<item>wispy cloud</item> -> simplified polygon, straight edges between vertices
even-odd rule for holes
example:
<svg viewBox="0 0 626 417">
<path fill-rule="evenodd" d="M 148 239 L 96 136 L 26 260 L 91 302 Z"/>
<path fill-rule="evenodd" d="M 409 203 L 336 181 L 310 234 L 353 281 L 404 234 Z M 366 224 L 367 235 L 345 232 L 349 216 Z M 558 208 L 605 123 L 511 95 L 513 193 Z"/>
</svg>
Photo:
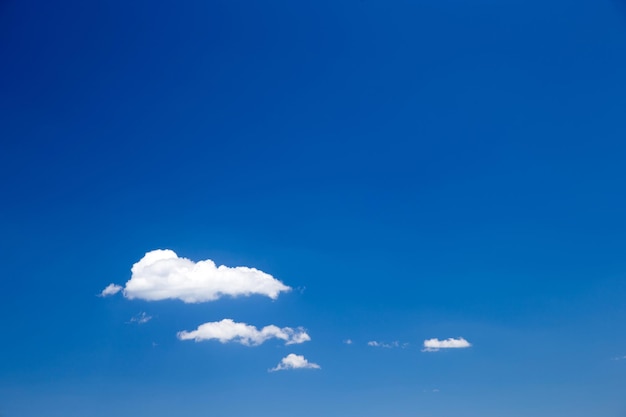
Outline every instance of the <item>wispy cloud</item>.
<svg viewBox="0 0 626 417">
<path fill-rule="evenodd" d="M 626 356 L 619 356 L 611 358 L 611 360 L 615 361 L 626 360 Z"/>
<path fill-rule="evenodd" d="M 454 338 L 449 338 L 444 340 L 440 340 L 436 338 L 424 340 L 423 347 L 422 351 L 427 352 L 435 352 L 441 349 L 449 349 L 468 348 L 472 346 L 468 341 L 461 337 L 456 339 Z"/>
<path fill-rule="evenodd" d="M 103 289 L 99 295 L 99 296 L 104 297 L 106 297 L 111 296 L 116 294 L 122 290 L 122 287 L 118 285 L 112 283 L 107 286 L 107 287 Z"/>
<path fill-rule="evenodd" d="M 351 339 L 347 339 L 343 341 L 343 343 L 349 345 L 353 344 L 353 341 Z"/>
<path fill-rule="evenodd" d="M 270 339 L 274 338 L 285 341 L 285 345 L 299 344 L 312 340 L 302 327 L 294 329 L 289 327 L 280 328 L 274 325 L 265 326 L 260 330 L 254 326 L 243 323 L 235 322 L 231 319 L 224 319 L 218 322 L 210 322 L 200 325 L 196 330 L 190 331 L 181 331 L 176 336 L 181 340 L 194 340 L 197 342 L 208 340 L 217 340 L 222 343 L 226 343 L 233 342 L 248 346 L 256 346 L 261 344 Z"/>
<path fill-rule="evenodd" d="M 280 293 L 292 290 L 271 275 L 257 269 L 241 266 L 237 267 L 217 266 L 211 259 L 195 262 L 178 256 L 174 251 L 166 249 L 147 252 L 142 259 L 133 265 L 131 269 L 131 278 L 125 285 L 123 291 L 125 298 L 152 301 L 170 299 L 179 299 L 186 303 L 195 303 L 213 301 L 225 296 L 237 297 L 255 294 L 266 296 L 275 300 Z M 119 285 L 111 284 L 101 292 L 103 296 L 115 294 L 122 289 Z"/>
<path fill-rule="evenodd" d="M 130 323 L 134 323 L 139 324 L 139 325 L 144 324 L 151 320 L 153 317 L 144 312 L 142 312 L 130 318 Z"/>
<path fill-rule="evenodd" d="M 398 341 L 388 342 L 370 341 L 366 343 L 368 344 L 367 345 L 372 347 L 391 348 L 405 348 L 409 346 L 409 343 L 401 343 Z"/>
<path fill-rule="evenodd" d="M 285 370 L 306 369 L 321 369 L 319 365 L 315 363 L 310 362 L 301 355 L 297 355 L 292 353 L 283 358 L 279 364 L 275 367 L 269 370 L 269 372 L 281 371 Z"/>
</svg>

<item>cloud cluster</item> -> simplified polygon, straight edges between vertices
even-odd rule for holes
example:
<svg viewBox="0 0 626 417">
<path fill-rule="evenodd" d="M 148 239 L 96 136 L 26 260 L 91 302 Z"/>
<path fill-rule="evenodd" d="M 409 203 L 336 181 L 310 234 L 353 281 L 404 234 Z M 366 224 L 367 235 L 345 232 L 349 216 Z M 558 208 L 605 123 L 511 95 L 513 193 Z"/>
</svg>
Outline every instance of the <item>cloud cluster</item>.
<svg viewBox="0 0 626 417">
<path fill-rule="evenodd" d="M 180 340 L 194 340 L 197 342 L 208 340 L 217 340 L 222 343 L 233 342 L 248 346 L 258 346 L 270 339 L 274 338 L 285 341 L 285 345 L 299 344 L 312 340 L 303 328 L 294 329 L 289 327 L 280 328 L 274 325 L 265 326 L 260 330 L 254 326 L 243 323 L 236 322 L 231 319 L 224 319 L 218 322 L 210 322 L 200 325 L 196 330 L 190 331 L 181 331 L 177 335 Z"/>
<path fill-rule="evenodd" d="M 178 256 L 174 251 L 167 249 L 147 252 L 144 257 L 132 266 L 130 279 L 126 284 L 123 292 L 125 297 L 129 299 L 140 299 L 150 301 L 170 299 L 179 299 L 186 303 L 197 303 L 217 300 L 224 296 L 236 297 L 257 294 L 266 296 L 272 299 L 276 299 L 280 293 L 292 290 L 269 274 L 255 268 L 218 266 L 211 259 L 195 262 Z M 120 291 L 121 287 L 111 284 L 101 294 L 106 295 L 111 295 Z"/>
<path fill-rule="evenodd" d="M 275 367 L 269 370 L 271 372 L 287 370 L 304 369 L 322 369 L 318 364 L 310 362 L 302 356 L 291 353 L 282 359 L 280 363 Z"/>
<path fill-rule="evenodd" d="M 196 262 L 178 256 L 174 251 L 168 249 L 148 251 L 131 269 L 131 276 L 124 287 L 112 283 L 102 290 L 99 296 L 106 297 L 122 292 L 127 299 L 138 299 L 150 301 L 177 299 L 187 303 L 197 303 L 213 301 L 226 296 L 234 297 L 255 295 L 262 295 L 275 300 L 283 292 L 291 291 L 290 287 L 266 273 L 255 268 L 218 266 L 210 259 Z M 274 325 L 269 325 L 259 329 L 254 326 L 229 319 L 201 324 L 195 330 L 177 332 L 178 340 L 194 340 L 198 342 L 208 340 L 216 340 L 222 343 L 237 343 L 247 346 L 258 346 L 270 339 L 278 339 L 289 345 L 299 344 L 312 340 L 304 328 L 279 327 Z M 320 369 L 319 365 L 309 362 L 302 356 L 290 354 L 269 371 L 277 371 L 295 369 Z M 129 323 L 144 324 L 153 318 L 146 313 L 142 312 L 130 319 Z"/>
<path fill-rule="evenodd" d="M 424 348 L 423 347 L 422 351 L 429 352 L 435 352 L 441 349 L 467 348 L 471 347 L 471 345 L 468 341 L 461 337 L 457 339 L 453 338 L 449 338 L 444 340 L 440 340 L 436 338 L 430 339 L 425 340 L 423 344 Z"/>
</svg>

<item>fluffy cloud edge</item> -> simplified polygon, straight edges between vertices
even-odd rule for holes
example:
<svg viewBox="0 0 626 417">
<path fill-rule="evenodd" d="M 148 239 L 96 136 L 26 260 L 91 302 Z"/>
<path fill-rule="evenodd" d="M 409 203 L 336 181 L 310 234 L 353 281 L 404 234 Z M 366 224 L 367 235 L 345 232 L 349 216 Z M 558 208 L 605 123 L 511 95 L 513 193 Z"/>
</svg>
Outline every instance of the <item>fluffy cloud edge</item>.
<svg viewBox="0 0 626 417">
<path fill-rule="evenodd" d="M 468 348 L 472 346 L 467 340 L 462 337 L 458 338 L 450 338 L 442 340 L 435 338 L 424 340 L 422 352 L 435 352 L 441 349 L 455 349 Z"/>
<path fill-rule="evenodd" d="M 232 342 L 241 344 L 245 346 L 257 346 L 262 344 L 268 340 L 274 338 L 284 341 L 286 345 L 300 344 L 312 340 L 305 329 L 301 327 L 296 328 L 286 327 L 280 328 L 274 325 L 268 325 L 259 330 L 254 326 L 245 323 L 237 322 L 231 319 L 224 319 L 217 322 L 209 322 L 199 325 L 196 330 L 188 331 L 181 331 L 177 333 L 178 340 L 193 340 L 197 342 L 212 340 L 216 340 L 224 344 Z"/>
<path fill-rule="evenodd" d="M 210 259 L 195 262 L 177 255 L 174 251 L 167 249 L 156 249 L 148 252 L 137 262 L 131 267 L 131 277 L 123 287 L 112 283 L 102 291 L 101 296 L 113 295 L 123 289 L 124 296 L 129 299 L 140 299 L 148 301 L 156 301 L 170 299 L 177 299 L 187 303 L 197 303 L 213 301 L 226 296 L 235 297 L 255 295 L 263 295 L 275 300 L 283 292 L 288 292 L 292 289 L 269 274 L 255 268 L 241 266 L 229 267 L 222 265 L 218 266 Z"/>
<path fill-rule="evenodd" d="M 318 364 L 310 362 L 301 355 L 297 355 L 292 353 L 282 359 L 279 364 L 275 367 L 268 370 L 269 372 L 273 372 L 289 370 L 306 369 L 322 369 Z"/>
</svg>

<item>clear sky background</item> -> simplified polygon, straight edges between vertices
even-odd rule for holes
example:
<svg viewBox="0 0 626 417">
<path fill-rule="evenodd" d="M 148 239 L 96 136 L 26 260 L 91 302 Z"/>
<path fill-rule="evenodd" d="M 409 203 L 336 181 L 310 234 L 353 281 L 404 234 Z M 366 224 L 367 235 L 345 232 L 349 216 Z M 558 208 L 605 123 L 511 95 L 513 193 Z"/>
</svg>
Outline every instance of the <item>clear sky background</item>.
<svg viewBox="0 0 626 417">
<path fill-rule="evenodd" d="M 184 1 L 62 1 L 4 0 L 0 2 L 0 409 L 1 417 L 168 416 L 557 417 L 626 416 L 626 2 L 619 0 Z M 131 278 L 130 268 L 151 250 L 166 248 L 194 261 L 212 259 L 219 265 L 256 267 L 294 289 L 274 300 L 258 295 L 191 304 L 179 300 L 149 301 L 97 295 L 110 283 L 122 285 Z M 181 341 L 176 332 L 226 318 L 256 326 L 305 327 L 312 341 L 288 346 L 274 338 L 255 348 L 235 343 Z M 289 353 L 302 355 L 322 368 L 267 372 Z M 425 339 L 464 337 L 470 348 L 421 352 Z M 144 324 L 130 320 L 143 313 L 153 318 Z M 372 341 L 393 347 L 367 346 Z"/>
</svg>

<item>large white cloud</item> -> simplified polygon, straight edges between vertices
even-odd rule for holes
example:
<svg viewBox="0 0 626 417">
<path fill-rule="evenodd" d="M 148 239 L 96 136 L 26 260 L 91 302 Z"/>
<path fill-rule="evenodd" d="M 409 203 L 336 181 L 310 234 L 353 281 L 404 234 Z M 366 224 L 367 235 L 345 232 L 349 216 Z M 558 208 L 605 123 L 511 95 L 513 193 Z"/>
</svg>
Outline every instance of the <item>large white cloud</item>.
<svg viewBox="0 0 626 417">
<path fill-rule="evenodd" d="M 143 258 L 132 266 L 131 277 L 124 287 L 124 296 L 130 299 L 141 299 L 151 301 L 170 299 L 179 299 L 186 303 L 196 303 L 216 300 L 223 296 L 248 296 L 254 294 L 263 295 L 275 300 L 281 292 L 292 290 L 271 275 L 254 268 L 218 266 L 211 259 L 195 262 L 178 256 L 174 251 L 167 249 L 147 252 Z M 111 291 L 115 288 L 110 285 L 103 291 L 102 295 L 113 295 Z"/>
<path fill-rule="evenodd" d="M 257 346 L 272 338 L 283 340 L 286 345 L 299 344 L 311 340 L 310 336 L 306 332 L 303 328 L 294 329 L 289 327 L 280 328 L 274 325 L 265 326 L 260 330 L 254 326 L 243 323 L 235 322 L 231 319 L 224 319 L 218 322 L 210 322 L 200 325 L 196 330 L 190 331 L 181 331 L 177 335 L 180 340 L 194 340 L 197 342 L 207 340 L 217 340 L 223 343 L 234 342 L 249 346 Z"/>
<path fill-rule="evenodd" d="M 281 361 L 276 367 L 269 370 L 270 372 L 286 370 L 301 369 L 320 369 L 320 366 L 318 364 L 310 362 L 301 355 L 297 355 L 292 353 L 288 355 L 284 358 Z"/>
<path fill-rule="evenodd" d="M 423 351 L 429 352 L 433 352 L 437 351 L 441 349 L 466 348 L 472 347 L 468 341 L 461 337 L 457 339 L 453 338 L 449 338 L 444 340 L 440 340 L 436 338 L 430 339 L 425 340 L 423 344 Z"/>
</svg>

